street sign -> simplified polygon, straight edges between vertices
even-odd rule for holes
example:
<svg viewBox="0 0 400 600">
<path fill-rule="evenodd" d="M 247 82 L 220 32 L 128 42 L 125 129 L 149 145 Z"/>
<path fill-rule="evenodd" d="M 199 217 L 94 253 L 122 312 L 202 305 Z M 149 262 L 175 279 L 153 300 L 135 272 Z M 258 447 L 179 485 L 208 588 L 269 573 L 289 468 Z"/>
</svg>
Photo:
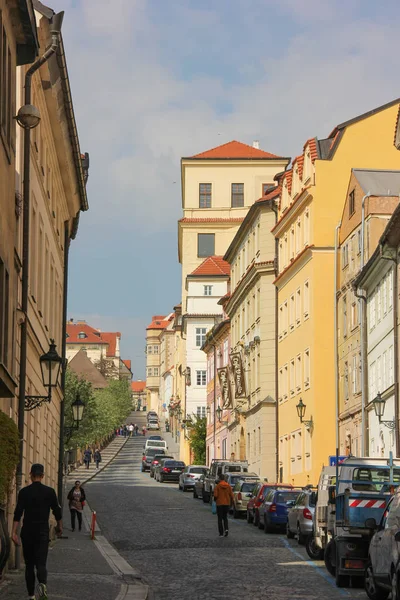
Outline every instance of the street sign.
<svg viewBox="0 0 400 600">
<path fill-rule="evenodd" d="M 329 456 L 329 466 L 336 466 L 336 455 L 332 455 L 334 456 Z M 338 464 L 340 465 L 347 457 L 348 456 L 338 456 Z"/>
</svg>

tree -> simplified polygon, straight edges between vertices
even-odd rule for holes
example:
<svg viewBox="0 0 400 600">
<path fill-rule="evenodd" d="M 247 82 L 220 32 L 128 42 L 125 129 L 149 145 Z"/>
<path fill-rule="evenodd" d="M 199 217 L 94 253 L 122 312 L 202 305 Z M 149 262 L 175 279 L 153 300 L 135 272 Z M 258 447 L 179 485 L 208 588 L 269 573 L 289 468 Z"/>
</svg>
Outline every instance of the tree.
<svg viewBox="0 0 400 600">
<path fill-rule="evenodd" d="M 79 377 L 72 371 L 68 368 L 66 373 L 65 394 L 65 425 L 67 428 L 77 425 L 74 423 L 72 405 L 79 394 L 81 400 L 85 405 L 82 421 L 79 424 L 79 428 L 72 430 L 70 436 L 66 438 L 66 444 L 72 447 L 80 446 L 93 443 L 96 429 L 96 424 L 98 417 L 98 410 L 92 386 L 89 382 L 82 377 Z"/>
<path fill-rule="evenodd" d="M 194 421 L 190 429 L 189 443 L 193 454 L 193 460 L 194 464 L 206 464 L 206 436 L 207 420 L 206 418 L 194 417 Z"/>
<path fill-rule="evenodd" d="M 101 356 L 101 358 L 93 363 L 103 376 L 107 379 L 119 379 L 119 370 L 116 366 L 113 360 L 105 357 Z"/>
</svg>

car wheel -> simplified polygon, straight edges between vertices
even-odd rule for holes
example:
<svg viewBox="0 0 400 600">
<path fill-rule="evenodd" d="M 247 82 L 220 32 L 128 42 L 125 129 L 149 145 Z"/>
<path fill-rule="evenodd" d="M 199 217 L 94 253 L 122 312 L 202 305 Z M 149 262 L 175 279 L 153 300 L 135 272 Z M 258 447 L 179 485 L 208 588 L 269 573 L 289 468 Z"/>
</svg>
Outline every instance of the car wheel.
<svg viewBox="0 0 400 600">
<path fill-rule="evenodd" d="M 159 480 L 160 483 L 163 483 L 164 481 L 164 479 L 162 475 L 160 475 Z"/>
<path fill-rule="evenodd" d="M 332 539 L 327 545 L 324 551 L 324 560 L 326 568 L 331 575 L 335 577 L 336 571 L 336 549 L 335 544 Z"/>
<path fill-rule="evenodd" d="M 291 530 L 289 528 L 289 523 L 287 523 L 286 528 L 286 535 L 288 539 L 293 539 L 295 536 L 295 534 L 291 532 Z"/>
<path fill-rule="evenodd" d="M 305 537 L 304 534 L 301 533 L 300 525 L 298 522 L 297 527 L 297 534 L 298 544 L 300 545 L 304 545 L 305 541 Z"/>
<path fill-rule="evenodd" d="M 309 537 L 308 535 L 305 543 L 306 551 L 309 557 L 313 560 L 322 560 L 324 555 L 324 551 L 316 544 L 314 536 L 311 534 Z"/>
<path fill-rule="evenodd" d="M 249 511 L 247 509 L 246 513 L 247 523 L 249 523 L 249 524 L 253 522 L 253 518 Z"/>
<path fill-rule="evenodd" d="M 198 498 L 198 495 L 195 486 L 193 489 L 193 498 L 196 499 Z"/>
</svg>

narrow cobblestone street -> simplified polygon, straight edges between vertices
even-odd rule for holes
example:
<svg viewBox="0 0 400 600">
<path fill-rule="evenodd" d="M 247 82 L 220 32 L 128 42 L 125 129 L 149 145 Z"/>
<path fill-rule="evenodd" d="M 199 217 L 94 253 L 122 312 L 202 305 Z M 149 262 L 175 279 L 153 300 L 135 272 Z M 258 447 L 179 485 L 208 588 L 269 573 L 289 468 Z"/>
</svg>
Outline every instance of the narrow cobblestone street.
<svg viewBox="0 0 400 600">
<path fill-rule="evenodd" d="M 210 506 L 192 498 L 192 494 L 179 492 L 176 483 L 160 484 L 149 478 L 149 473 L 140 473 L 140 463 L 144 437 L 131 438 L 112 464 L 86 486 L 89 504 L 97 513 L 102 532 L 129 564 L 136 568 L 150 586 L 154 598 L 163 600 L 190 599 L 203 600 L 243 596 L 281 600 L 292 599 L 343 598 L 366 598 L 363 589 L 338 589 L 322 563 L 310 563 L 303 547 L 281 535 L 264 533 L 246 523 L 244 519 L 230 521 L 230 533 L 228 538 L 218 538 L 216 518 L 211 513 Z"/>
</svg>

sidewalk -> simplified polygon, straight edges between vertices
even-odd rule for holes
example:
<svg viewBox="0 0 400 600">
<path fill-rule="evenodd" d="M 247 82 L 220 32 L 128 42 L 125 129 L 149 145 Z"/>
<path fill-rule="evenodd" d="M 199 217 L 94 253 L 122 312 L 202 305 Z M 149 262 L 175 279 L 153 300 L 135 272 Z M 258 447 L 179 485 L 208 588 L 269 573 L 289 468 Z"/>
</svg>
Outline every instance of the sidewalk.
<svg viewBox="0 0 400 600">
<path fill-rule="evenodd" d="M 177 461 L 179 458 L 180 451 L 180 447 L 179 443 L 177 443 L 171 433 L 166 431 L 165 428 L 165 422 L 161 422 L 161 428 L 160 433 L 162 436 L 166 441 L 168 445 L 168 453 L 172 454 Z"/>
<path fill-rule="evenodd" d="M 101 534 L 99 527 L 96 528 L 96 541 L 90 540 L 90 509 L 86 504 L 83 519 L 82 531 L 71 532 L 70 527 L 68 506 L 64 503 L 64 532 L 63 537 L 50 545 L 48 563 L 48 587 L 50 599 L 75 600 L 79 597 L 88 600 L 145 600 L 148 596 L 148 587 L 141 583 L 139 574 L 119 556 L 115 549 Z M 76 469 L 67 480 L 67 488 L 78 479 L 83 483 L 94 477 L 106 467 L 115 458 L 129 438 L 116 437 L 102 453 L 101 467 L 97 471 L 94 464 L 88 471 L 85 466 Z M 7 573 L 4 582 L 0 586 L 0 600 L 21 600 L 27 597 L 23 571 Z"/>
</svg>

